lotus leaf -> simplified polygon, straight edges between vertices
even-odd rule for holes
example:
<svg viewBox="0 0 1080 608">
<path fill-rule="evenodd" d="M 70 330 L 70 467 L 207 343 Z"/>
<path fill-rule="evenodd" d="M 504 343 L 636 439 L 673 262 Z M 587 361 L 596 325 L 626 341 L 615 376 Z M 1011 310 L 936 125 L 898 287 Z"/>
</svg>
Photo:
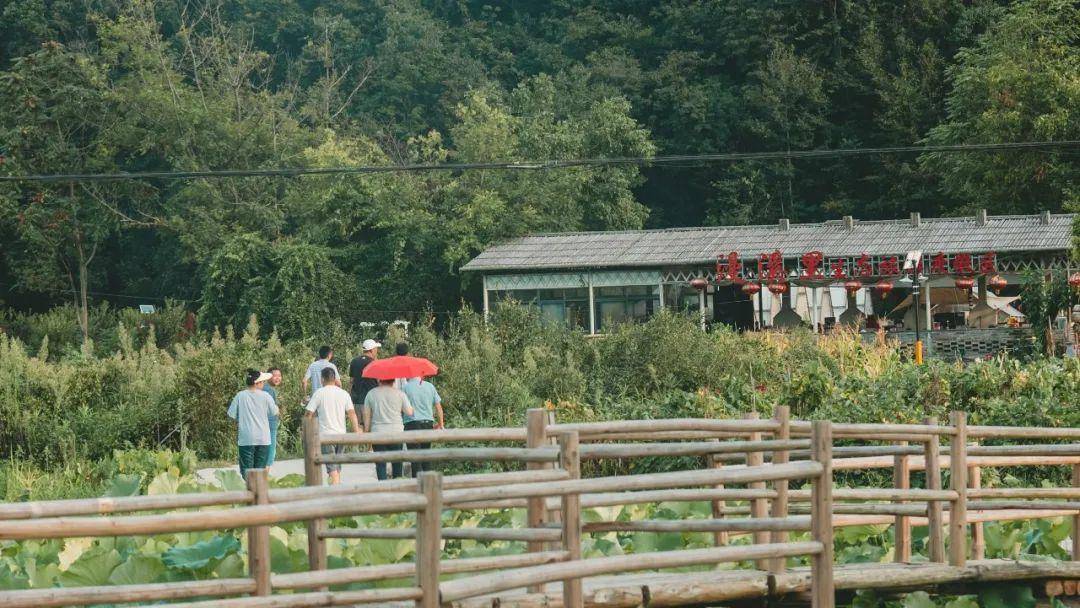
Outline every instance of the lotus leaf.
<svg viewBox="0 0 1080 608">
<path fill-rule="evenodd" d="M 111 574 L 123 561 L 119 554 L 116 550 L 103 547 L 94 547 L 85 551 L 72 563 L 70 567 L 59 576 L 58 581 L 63 587 L 94 586 L 107 585 Z"/>
<path fill-rule="evenodd" d="M 115 568 L 109 576 L 109 583 L 116 585 L 131 584 L 145 584 L 157 581 L 166 570 L 160 558 L 141 555 L 133 555 L 126 561 Z"/>
<path fill-rule="evenodd" d="M 202 541 L 186 547 L 178 546 L 170 548 L 162 554 L 162 561 L 170 568 L 189 571 L 202 570 L 213 566 L 230 554 L 236 553 L 240 548 L 240 541 L 233 536 L 218 535 L 207 541 Z"/>
</svg>

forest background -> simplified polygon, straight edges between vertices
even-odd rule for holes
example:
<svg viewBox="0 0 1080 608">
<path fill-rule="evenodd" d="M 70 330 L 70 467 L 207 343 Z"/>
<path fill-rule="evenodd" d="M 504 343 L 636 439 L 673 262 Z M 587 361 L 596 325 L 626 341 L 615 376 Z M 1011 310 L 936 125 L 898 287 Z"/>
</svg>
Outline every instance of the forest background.
<svg viewBox="0 0 1080 608">
<path fill-rule="evenodd" d="M 1070 0 L 893 0 L 806 2 L 798 0 L 507 2 L 441 1 L 94 1 L 1 0 L 0 10 L 0 175 L 347 166 L 637 156 L 672 154 L 1080 139 L 1080 8 Z M 466 260 L 491 242 L 531 232 L 821 220 L 848 214 L 864 219 L 967 214 L 980 207 L 999 214 L 1070 210 L 1080 198 L 1080 167 L 1074 150 L 867 156 L 837 159 L 503 171 L 431 172 L 301 177 L 0 184 L 0 302 L 10 310 L 39 311 L 70 301 L 83 334 L 90 335 L 95 302 L 127 307 L 172 299 L 198 314 L 200 328 L 242 327 L 256 313 L 265 336 L 317 339 L 329 326 L 386 320 L 426 310 L 440 315 L 475 297 L 476 281 L 457 272 Z"/>
</svg>

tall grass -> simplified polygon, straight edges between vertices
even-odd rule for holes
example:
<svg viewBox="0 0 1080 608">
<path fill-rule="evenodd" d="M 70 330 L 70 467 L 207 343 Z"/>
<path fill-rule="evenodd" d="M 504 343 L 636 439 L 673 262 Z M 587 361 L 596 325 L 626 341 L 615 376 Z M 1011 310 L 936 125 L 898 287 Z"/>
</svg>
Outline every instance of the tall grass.
<svg viewBox="0 0 1080 608">
<path fill-rule="evenodd" d="M 882 341 L 866 343 L 856 334 L 842 332 L 823 337 L 804 332 L 739 334 L 725 329 L 703 334 L 692 319 L 665 312 L 642 324 L 620 326 L 604 338 L 591 338 L 561 326 L 543 322 L 533 309 L 507 305 L 493 311 L 487 323 L 476 313 L 462 312 L 441 330 L 420 326 L 410 336 L 414 353 L 432 358 L 443 371 L 434 381 L 442 394 L 450 426 L 522 425 L 527 408 L 544 406 L 557 410 L 561 420 L 582 420 L 697 416 L 718 417 L 756 411 L 768 416 L 777 404 L 790 405 L 797 417 L 872 422 L 914 422 L 927 415 L 946 416 L 950 409 L 969 410 L 973 423 L 1080 426 L 1080 367 L 1075 359 L 1037 359 L 1025 362 L 1004 358 L 967 365 L 932 360 L 920 367 L 906 361 L 895 347 Z M 32 348 L 19 338 L 0 335 L 0 449 L 5 456 L 27 459 L 47 469 L 111 456 L 115 448 L 191 448 L 202 458 L 233 458 L 236 428 L 224 413 L 246 367 L 282 366 L 287 381 L 279 392 L 284 414 L 280 450 L 295 453 L 300 413 L 300 377 L 314 356 L 310 345 L 263 338 L 254 320 L 243 332 L 193 336 L 159 346 L 155 330 L 118 323 L 114 348 L 103 353 L 99 344 L 55 353 L 51 333 Z M 339 338 L 334 344 L 341 370 L 358 347 L 359 336 Z"/>
</svg>

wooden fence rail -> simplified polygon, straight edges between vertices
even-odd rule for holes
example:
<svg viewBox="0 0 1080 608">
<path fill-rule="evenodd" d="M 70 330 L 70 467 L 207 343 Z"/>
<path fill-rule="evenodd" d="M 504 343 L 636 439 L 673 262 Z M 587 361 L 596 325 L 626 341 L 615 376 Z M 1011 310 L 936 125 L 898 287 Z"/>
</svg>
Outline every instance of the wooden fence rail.
<svg viewBox="0 0 1080 608">
<path fill-rule="evenodd" d="M 790 420 L 786 408 L 778 408 L 773 419 L 707 420 L 685 419 L 558 424 L 547 410 L 530 410 L 524 428 L 470 429 L 319 436 L 314 424 L 304 424 L 306 487 L 269 490 L 265 470 L 249 471 L 246 491 L 0 504 L 0 540 L 149 535 L 206 530 L 246 530 L 248 577 L 235 579 L 0 592 L 0 606 L 31 607 L 194 600 L 181 606 L 320 606 L 409 601 L 425 608 L 454 604 L 465 607 L 476 598 L 521 589 L 544 595 L 547 583 L 559 582 L 562 606 L 577 607 L 596 601 L 583 584 L 584 579 L 648 570 L 751 561 L 758 571 L 776 580 L 728 586 L 749 593 L 778 593 L 802 585 L 788 565 L 790 557 L 809 558 L 806 587 L 813 607 L 833 607 L 836 584 L 884 585 L 889 582 L 833 572 L 833 529 L 847 525 L 892 524 L 896 530 L 896 561 L 909 564 L 915 551 L 911 528 L 928 526 L 926 549 L 929 561 L 971 580 L 967 559 L 982 559 L 981 527 L 984 522 L 1064 516 L 1080 521 L 1080 444 L 1057 442 L 1080 438 L 1080 429 L 968 426 L 965 413 L 954 412 L 945 426 L 930 418 L 922 424 L 838 424 Z M 518 463 L 525 470 L 450 476 L 424 472 L 420 478 L 324 487 L 321 466 L 331 462 L 471 461 Z M 582 535 L 611 532 L 702 532 L 711 534 L 716 547 L 593 558 L 582 557 Z M 373 538 L 409 539 L 415 542 L 414 562 L 327 570 L 327 542 Z M 583 517 L 583 508 L 693 500 L 713 505 L 707 519 L 606 521 Z M 990 466 L 1071 466 L 1070 488 L 997 488 L 984 486 L 980 470 Z M 270 526 L 307 522 L 310 571 L 275 575 L 270 569 Z M 582 461 L 649 457 L 699 458 L 704 468 L 582 479 Z M 442 526 L 444 510 L 525 508 L 527 521 L 522 528 L 459 528 Z M 526 553 L 466 559 L 441 559 L 443 540 L 525 542 Z M 893 488 L 833 488 L 834 470 L 892 469 Z M 334 518 L 382 513 L 416 513 L 414 527 L 387 529 L 330 526 Z M 322 445 L 367 446 L 422 442 L 450 444 L 494 442 L 494 447 L 468 446 L 323 455 Z M 357 591 L 329 591 L 329 587 L 389 579 L 410 580 L 404 586 Z M 974 441 L 1055 441 L 1047 444 L 970 445 Z M 912 487 L 911 472 L 925 470 L 925 487 Z M 810 532 L 809 541 L 789 542 L 789 532 Z M 1073 559 L 1080 561 L 1079 534 L 1074 528 Z M 750 536 L 750 545 L 728 545 L 735 536 Z M 707 599 L 681 594 L 686 603 Z M 471 575 L 446 581 L 444 575 Z"/>
</svg>

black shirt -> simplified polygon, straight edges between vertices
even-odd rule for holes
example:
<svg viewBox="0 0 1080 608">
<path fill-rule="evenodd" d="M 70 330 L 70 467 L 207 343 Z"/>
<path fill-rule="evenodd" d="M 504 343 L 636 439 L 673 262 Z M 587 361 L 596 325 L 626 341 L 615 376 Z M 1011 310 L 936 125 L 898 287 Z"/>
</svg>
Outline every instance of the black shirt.
<svg viewBox="0 0 1080 608">
<path fill-rule="evenodd" d="M 351 378 L 351 387 L 350 394 L 354 404 L 362 405 L 365 397 L 370 390 L 378 385 L 377 379 L 363 378 L 362 373 L 364 368 L 374 360 L 364 354 L 353 359 L 349 366 L 349 374 Z"/>
</svg>

